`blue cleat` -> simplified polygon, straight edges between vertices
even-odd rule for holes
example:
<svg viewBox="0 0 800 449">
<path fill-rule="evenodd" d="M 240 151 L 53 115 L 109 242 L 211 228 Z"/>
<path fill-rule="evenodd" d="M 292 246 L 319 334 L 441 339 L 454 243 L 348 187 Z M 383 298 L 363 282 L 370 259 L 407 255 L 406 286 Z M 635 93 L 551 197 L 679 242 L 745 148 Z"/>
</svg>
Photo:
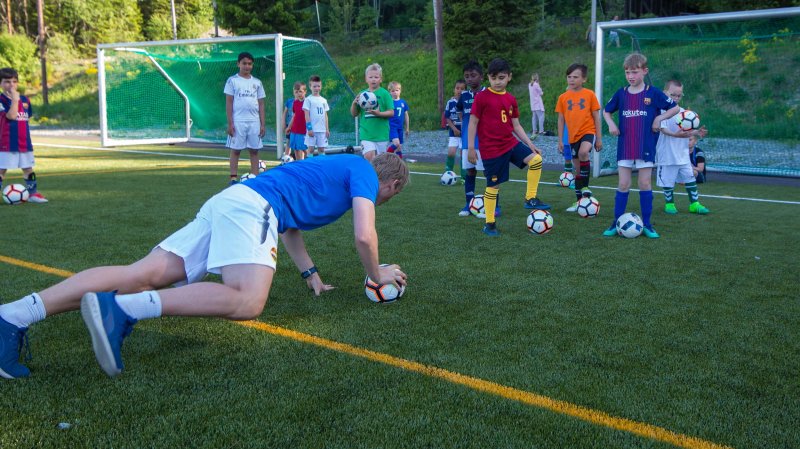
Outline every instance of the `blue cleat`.
<svg viewBox="0 0 800 449">
<path fill-rule="evenodd" d="M 650 227 L 643 227 L 642 231 L 645 236 L 651 239 L 656 239 L 660 237 L 660 236 L 655 230 L 652 226 Z"/>
<path fill-rule="evenodd" d="M 618 234 L 615 223 L 611 225 L 611 226 L 604 231 L 603 231 L 602 235 L 608 237 L 610 237 L 618 235 Z"/>
<path fill-rule="evenodd" d="M 19 363 L 20 355 L 23 345 L 26 349 L 26 360 L 30 360 L 30 351 L 28 347 L 28 341 L 26 333 L 29 328 L 20 328 L 0 318 L 0 377 L 11 379 L 30 376 L 30 370 L 25 366 Z"/>
<path fill-rule="evenodd" d="M 499 236 L 499 232 L 496 228 L 496 223 L 486 223 L 482 230 L 482 232 L 488 236 L 493 237 Z"/>
<path fill-rule="evenodd" d="M 458 216 L 462 217 L 466 217 L 471 215 L 471 213 L 469 209 L 469 205 L 466 205 L 463 209 L 459 211 Z"/>
<path fill-rule="evenodd" d="M 90 293 L 85 294 L 81 300 L 81 314 L 90 334 L 94 351 L 98 362 L 105 373 L 112 377 L 122 373 L 123 365 L 121 354 L 122 341 L 133 331 L 133 326 L 137 321 L 126 314 L 117 304 L 115 298 L 115 292 Z"/>
<path fill-rule="evenodd" d="M 543 202 L 537 198 L 532 198 L 525 201 L 524 206 L 526 209 L 549 210 L 551 206 Z"/>
<path fill-rule="evenodd" d="M 502 213 L 500 206 L 497 206 L 495 209 L 495 217 L 500 217 Z"/>
</svg>

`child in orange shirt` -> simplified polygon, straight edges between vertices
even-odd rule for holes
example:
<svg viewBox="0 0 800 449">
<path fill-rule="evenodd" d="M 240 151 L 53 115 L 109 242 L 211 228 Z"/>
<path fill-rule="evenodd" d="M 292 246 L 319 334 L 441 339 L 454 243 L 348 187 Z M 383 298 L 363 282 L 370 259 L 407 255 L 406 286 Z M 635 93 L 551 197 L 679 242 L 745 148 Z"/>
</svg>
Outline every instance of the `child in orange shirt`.
<svg viewBox="0 0 800 449">
<path fill-rule="evenodd" d="M 566 210 L 574 213 L 577 209 L 577 201 L 584 197 L 591 197 L 592 193 L 589 187 L 590 165 L 590 154 L 593 147 L 598 151 L 602 150 L 600 112 L 601 107 L 593 91 L 582 87 L 587 80 L 588 69 L 586 65 L 576 63 L 569 66 L 566 72 L 567 77 L 568 89 L 559 96 L 555 110 L 558 114 L 558 144 L 559 152 L 563 152 L 565 125 L 569 135 L 567 140 L 571 148 L 574 166 L 579 167 L 575 180 L 575 186 L 576 202 Z"/>
</svg>

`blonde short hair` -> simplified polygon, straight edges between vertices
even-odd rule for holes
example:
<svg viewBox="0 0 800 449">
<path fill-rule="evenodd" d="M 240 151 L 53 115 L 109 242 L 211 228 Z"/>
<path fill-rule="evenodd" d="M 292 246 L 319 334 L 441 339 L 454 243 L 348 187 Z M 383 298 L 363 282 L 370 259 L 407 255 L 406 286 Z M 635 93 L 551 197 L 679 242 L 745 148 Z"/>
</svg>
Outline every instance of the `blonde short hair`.
<svg viewBox="0 0 800 449">
<path fill-rule="evenodd" d="M 365 76 L 371 71 L 377 71 L 382 77 L 382 67 L 377 63 L 373 63 L 366 68 L 365 72 Z"/>
<path fill-rule="evenodd" d="M 643 54 L 639 53 L 630 53 L 625 59 L 623 65 L 624 69 L 640 69 L 647 68 L 647 58 Z"/>
<path fill-rule="evenodd" d="M 379 183 L 397 180 L 401 189 L 409 183 L 409 170 L 406 164 L 397 154 L 391 153 L 383 153 L 374 157 L 371 162 L 378 176 Z"/>
<path fill-rule="evenodd" d="M 391 91 L 394 87 L 402 89 L 402 85 L 399 82 L 393 81 L 389 83 L 386 89 Z"/>
</svg>

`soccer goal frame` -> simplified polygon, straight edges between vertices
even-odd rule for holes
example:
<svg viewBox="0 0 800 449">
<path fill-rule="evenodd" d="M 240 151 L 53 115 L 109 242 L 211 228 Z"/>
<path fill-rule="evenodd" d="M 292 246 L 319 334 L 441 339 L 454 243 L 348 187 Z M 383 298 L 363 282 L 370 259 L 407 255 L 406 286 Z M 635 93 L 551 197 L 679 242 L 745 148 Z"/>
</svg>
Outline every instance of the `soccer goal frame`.
<svg viewBox="0 0 800 449">
<path fill-rule="evenodd" d="M 745 20 L 771 19 L 800 16 L 800 7 L 790 7 L 788 8 L 781 8 L 697 15 L 674 17 L 601 22 L 596 23 L 595 82 L 595 93 L 601 106 L 605 104 L 606 100 L 603 93 L 605 44 L 605 32 L 614 30 L 620 33 L 626 33 L 624 29 L 633 29 L 661 25 L 686 25 Z M 592 175 L 596 177 L 601 176 L 601 155 L 597 152 L 593 152 L 592 165 Z M 604 151 L 616 151 L 613 149 L 607 149 Z M 612 174 L 609 172 L 603 172 L 602 174 Z"/>
<path fill-rule="evenodd" d="M 193 62 L 195 51 L 199 54 L 196 65 L 224 62 L 231 56 L 231 74 L 235 73 L 237 47 L 262 48 L 268 53 L 266 67 L 269 73 L 269 79 L 262 78 L 268 99 L 274 94 L 274 104 L 267 104 L 267 125 L 270 130 L 274 121 L 274 134 L 269 130 L 266 146 L 275 145 L 277 157 L 283 154 L 285 145 L 282 118 L 285 100 L 284 95 L 287 74 L 285 70 L 287 56 L 292 80 L 305 80 L 309 73 L 314 73 L 323 66 L 329 79 L 338 85 L 337 98 L 352 98 L 354 94 L 322 45 L 318 41 L 275 34 L 237 37 L 97 44 L 97 64 L 100 134 L 102 146 L 115 146 L 196 142 L 220 142 L 224 135 L 217 123 L 213 126 L 213 137 L 207 127 L 197 121 L 207 122 L 208 100 L 197 96 L 197 86 L 186 85 L 186 72 L 181 73 L 167 67 L 176 60 Z M 128 104 L 143 105 L 135 112 L 139 114 L 150 104 L 158 100 L 140 89 L 129 93 L 116 92 L 120 77 L 125 78 L 125 72 L 113 73 L 114 81 L 108 78 L 107 70 L 127 70 L 115 66 L 115 57 L 121 65 L 127 54 L 143 71 L 128 72 L 129 77 L 147 76 L 149 81 L 136 81 L 140 83 L 155 82 L 160 93 L 168 98 L 171 109 L 168 118 L 155 114 L 146 117 L 149 123 L 159 123 L 154 129 L 139 123 L 125 129 L 116 118 L 125 115 L 118 112 Z M 298 68 L 298 49 L 314 49 L 315 60 Z M 201 72 L 192 72 L 192 80 L 204 78 Z M 213 61 L 203 59 L 203 51 L 210 52 Z M 205 82 L 211 82 L 220 72 L 216 72 L 210 79 L 207 74 Z M 224 85 L 220 84 L 214 95 L 221 94 Z M 223 119 L 225 107 L 223 101 L 219 106 Z M 339 136 L 339 140 L 350 141 L 351 137 Z M 183 77 L 183 85 L 173 76 Z M 119 101 L 122 96 L 125 103 L 108 103 Z M 206 86 L 205 92 L 216 87 Z M 114 111 L 110 113 L 109 106 L 114 106 Z"/>
</svg>

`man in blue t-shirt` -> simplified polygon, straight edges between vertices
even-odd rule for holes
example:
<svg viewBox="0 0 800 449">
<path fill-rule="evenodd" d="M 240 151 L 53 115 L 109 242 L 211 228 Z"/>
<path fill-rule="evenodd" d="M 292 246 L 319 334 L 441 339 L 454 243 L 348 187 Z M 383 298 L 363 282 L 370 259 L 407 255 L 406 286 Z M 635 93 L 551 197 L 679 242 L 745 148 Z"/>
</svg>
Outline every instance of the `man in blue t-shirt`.
<svg viewBox="0 0 800 449">
<path fill-rule="evenodd" d="M 405 285 L 406 277 L 398 265 L 379 266 L 378 239 L 375 227 L 375 206 L 386 202 L 403 189 L 409 178 L 409 169 L 396 154 L 384 153 L 369 161 L 355 154 L 305 160 L 277 167 L 243 183 L 234 185 L 214 196 L 204 204 L 193 221 L 164 240 L 144 258 L 130 265 L 92 268 L 77 274 L 52 287 L 0 306 L 0 378 L 27 377 L 31 372 L 19 362 L 19 349 L 29 326 L 49 316 L 79 308 L 89 331 L 98 364 L 111 377 L 122 372 L 121 344 L 138 320 L 163 316 L 211 316 L 237 320 L 253 319 L 260 315 L 266 303 L 276 267 L 278 235 L 309 288 L 317 295 L 334 287 L 324 283 L 305 247 L 302 231 L 315 229 L 333 222 L 352 208 L 356 248 L 368 277 L 382 284 Z M 202 281 L 207 272 L 222 274 L 222 284 Z"/>
</svg>

